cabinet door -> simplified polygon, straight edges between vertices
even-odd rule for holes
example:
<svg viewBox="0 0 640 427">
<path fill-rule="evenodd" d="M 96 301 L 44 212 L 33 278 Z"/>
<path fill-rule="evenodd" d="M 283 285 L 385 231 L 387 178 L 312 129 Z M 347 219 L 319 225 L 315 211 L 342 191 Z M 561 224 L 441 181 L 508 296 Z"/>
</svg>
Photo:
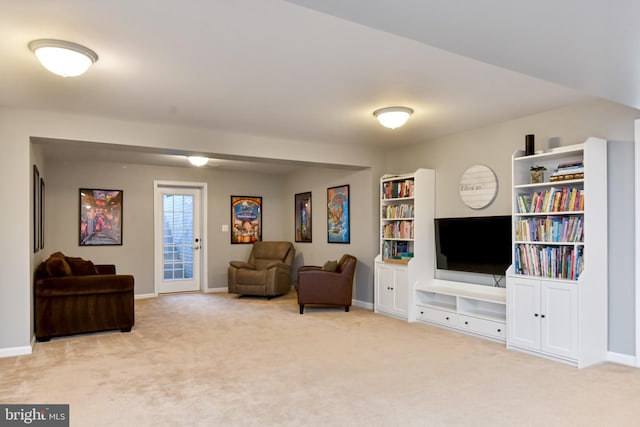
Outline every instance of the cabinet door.
<svg viewBox="0 0 640 427">
<path fill-rule="evenodd" d="M 392 312 L 394 305 L 393 286 L 394 288 L 394 270 L 382 264 L 376 264 L 376 302 L 375 300 L 376 311 L 381 310 L 387 312 Z"/>
<path fill-rule="evenodd" d="M 408 314 L 408 272 L 406 268 L 399 269 L 395 269 L 395 273 L 393 289 L 394 299 L 394 309 L 396 313 L 401 314 L 405 316 Z"/>
<path fill-rule="evenodd" d="M 578 306 L 577 284 L 567 284 L 542 280 L 541 285 L 541 324 L 542 330 L 541 351 L 564 357 L 577 358 L 577 330 L 578 316 L 577 312 Z"/>
<path fill-rule="evenodd" d="M 507 283 L 507 340 L 509 345 L 512 345 L 536 350 L 540 350 L 540 301 L 539 280 L 534 280 L 525 278 L 509 277 Z"/>
</svg>

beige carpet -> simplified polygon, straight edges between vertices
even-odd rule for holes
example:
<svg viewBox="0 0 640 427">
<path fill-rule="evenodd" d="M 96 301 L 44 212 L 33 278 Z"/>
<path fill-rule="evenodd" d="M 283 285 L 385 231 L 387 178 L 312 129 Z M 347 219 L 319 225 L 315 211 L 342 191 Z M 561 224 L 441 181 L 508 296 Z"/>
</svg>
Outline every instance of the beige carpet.
<svg viewBox="0 0 640 427">
<path fill-rule="evenodd" d="M 347 314 L 341 309 L 309 308 L 300 316 L 294 292 L 279 299 L 240 298 L 225 294 L 192 294 L 170 295 L 136 302 L 136 325 L 131 333 L 105 333 L 58 339 L 36 345 L 32 356 L 0 359 L 0 403 L 70 403 L 71 426 L 519 426 L 640 426 L 640 370 L 610 363 L 582 370 L 512 351 L 493 342 L 421 324 L 411 324 L 356 308 Z"/>
</svg>

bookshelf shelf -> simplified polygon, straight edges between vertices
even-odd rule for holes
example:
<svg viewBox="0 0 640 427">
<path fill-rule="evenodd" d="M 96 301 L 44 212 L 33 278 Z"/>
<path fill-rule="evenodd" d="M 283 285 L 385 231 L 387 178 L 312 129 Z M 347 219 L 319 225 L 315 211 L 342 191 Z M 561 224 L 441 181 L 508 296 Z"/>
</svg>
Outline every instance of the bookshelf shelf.
<svg viewBox="0 0 640 427">
<path fill-rule="evenodd" d="M 606 357 L 607 339 L 607 141 L 597 138 L 590 138 L 582 143 L 526 157 L 521 151 L 514 153 L 512 165 L 512 209 L 513 217 L 512 254 L 513 262 L 507 273 L 507 347 L 536 354 L 580 367 L 604 361 Z M 549 173 L 543 183 L 530 183 L 530 171 L 541 168 Z M 579 179 L 563 179 L 575 176 Z"/>
</svg>

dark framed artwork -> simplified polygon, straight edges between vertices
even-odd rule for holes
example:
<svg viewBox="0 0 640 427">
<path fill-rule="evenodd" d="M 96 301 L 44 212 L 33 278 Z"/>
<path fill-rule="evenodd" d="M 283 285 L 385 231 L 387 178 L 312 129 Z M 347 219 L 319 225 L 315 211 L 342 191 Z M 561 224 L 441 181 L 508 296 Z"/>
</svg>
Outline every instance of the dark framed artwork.
<svg viewBox="0 0 640 427">
<path fill-rule="evenodd" d="M 231 244 L 243 244 L 252 243 L 262 240 L 262 197 L 256 196 L 235 196 L 231 195 L 231 222 L 232 226 L 231 235 Z"/>
<path fill-rule="evenodd" d="M 79 188 L 80 203 L 79 246 L 99 246 L 122 245 L 123 191 L 119 190 L 91 189 Z"/>
<path fill-rule="evenodd" d="M 329 243 L 350 243 L 350 216 L 349 201 L 350 197 L 349 188 L 349 184 L 333 187 L 327 189 L 327 234 Z"/>
<path fill-rule="evenodd" d="M 33 248 L 34 254 L 40 250 L 40 192 L 41 187 L 39 170 L 35 164 L 33 166 L 33 233 Z"/>
<path fill-rule="evenodd" d="M 312 192 L 301 193 L 295 194 L 294 200 L 295 206 L 295 242 L 312 242 L 312 206 L 311 202 L 312 196 Z"/>
<path fill-rule="evenodd" d="M 45 240 L 45 226 L 45 185 L 44 178 L 41 177 L 40 180 L 39 205 L 39 248 L 44 250 Z"/>
</svg>

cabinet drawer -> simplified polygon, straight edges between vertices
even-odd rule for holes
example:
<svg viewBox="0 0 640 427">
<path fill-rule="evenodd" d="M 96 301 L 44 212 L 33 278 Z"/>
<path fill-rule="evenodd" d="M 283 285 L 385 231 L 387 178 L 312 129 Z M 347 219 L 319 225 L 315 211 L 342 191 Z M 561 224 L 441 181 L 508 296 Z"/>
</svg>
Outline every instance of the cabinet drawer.
<svg viewBox="0 0 640 427">
<path fill-rule="evenodd" d="M 458 325 L 462 328 L 476 333 L 494 337 L 496 338 L 505 339 L 506 336 L 505 331 L 507 326 L 503 323 L 461 315 L 459 318 Z"/>
<path fill-rule="evenodd" d="M 458 316 L 456 313 L 419 306 L 416 309 L 416 316 L 418 320 L 420 320 L 437 323 L 441 324 L 454 326 L 458 324 Z"/>
</svg>

